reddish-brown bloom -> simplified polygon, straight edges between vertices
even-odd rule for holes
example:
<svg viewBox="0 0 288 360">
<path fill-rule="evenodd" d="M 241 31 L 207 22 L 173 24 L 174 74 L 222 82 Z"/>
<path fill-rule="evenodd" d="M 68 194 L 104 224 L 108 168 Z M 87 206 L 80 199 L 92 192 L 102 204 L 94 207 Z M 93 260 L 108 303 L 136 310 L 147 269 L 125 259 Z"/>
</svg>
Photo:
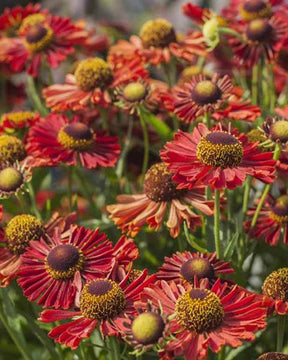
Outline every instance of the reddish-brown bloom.
<svg viewBox="0 0 288 360">
<path fill-rule="evenodd" d="M 46 241 L 42 238 L 38 241 L 30 241 L 29 246 L 21 257 L 22 264 L 18 273 L 18 283 L 22 287 L 24 295 L 31 301 L 37 301 L 38 304 L 46 308 L 57 308 L 67 309 L 74 306 L 76 296 L 82 290 L 83 282 L 89 280 L 106 277 L 112 266 L 113 255 L 112 244 L 107 238 L 105 234 L 100 232 L 98 228 L 94 231 L 82 227 L 70 230 L 69 236 L 63 239 L 57 231 Z"/>
<path fill-rule="evenodd" d="M 176 190 L 176 184 L 171 180 L 172 175 L 167 169 L 167 164 L 163 163 L 159 163 L 152 166 L 147 172 L 145 176 L 144 187 L 144 193 L 136 195 L 120 195 L 116 198 L 119 203 L 107 206 L 107 209 L 115 223 L 122 231 L 134 236 L 139 232 L 141 228 L 147 224 L 153 229 L 158 230 L 163 223 L 168 211 L 168 219 L 166 225 L 170 231 L 170 235 L 175 238 L 179 235 L 181 222 L 186 221 L 188 227 L 192 230 L 201 225 L 202 221 L 201 217 L 193 212 L 189 207 L 190 205 L 208 215 L 212 215 L 211 203 L 205 201 L 205 188 L 202 186 L 195 186 L 188 191 Z"/>
<path fill-rule="evenodd" d="M 255 105 L 251 105 L 250 100 L 243 101 L 239 100 L 233 101 L 235 100 L 229 101 L 227 106 L 222 109 L 217 110 L 211 115 L 214 120 L 220 121 L 225 119 L 230 120 L 254 122 L 257 117 L 260 117 L 262 112 L 260 107 Z"/>
<path fill-rule="evenodd" d="M 175 112 L 181 120 L 189 123 L 195 121 L 197 117 L 206 113 L 215 111 L 215 109 L 219 109 L 232 93 L 233 86 L 229 76 L 226 75 L 222 78 L 216 73 L 211 80 L 202 75 L 195 76 L 189 83 L 184 83 L 182 88 L 176 88 L 175 95 L 175 104 L 174 102 Z"/>
<path fill-rule="evenodd" d="M 255 295 L 243 290 L 236 285 L 230 288 L 227 283 L 222 283 L 219 278 L 211 288 L 207 279 L 199 282 L 195 280 L 193 288 L 188 284 L 186 288 L 179 284 L 177 285 L 173 282 L 169 284 L 164 281 L 152 285 L 143 291 L 141 298 L 144 301 L 151 300 L 154 305 L 160 301 L 165 312 L 169 315 L 175 314 L 169 325 L 169 329 L 176 339 L 169 342 L 165 349 L 168 352 L 172 352 L 175 357 L 184 355 L 186 360 L 206 359 L 209 347 L 215 353 L 219 352 L 223 346 L 228 345 L 232 347 L 237 347 L 241 346 L 243 341 L 253 341 L 255 337 L 254 333 L 266 327 L 266 309 L 255 299 Z"/>
<path fill-rule="evenodd" d="M 231 268 L 229 262 L 217 259 L 216 253 L 209 254 L 207 253 L 193 253 L 186 251 L 182 253 L 178 252 L 170 257 L 165 257 L 165 262 L 159 270 L 157 274 L 157 279 L 164 280 L 168 282 L 173 281 L 176 283 L 184 283 L 188 282 L 193 283 L 195 275 L 198 279 L 207 278 L 214 283 L 218 276 L 224 274 L 230 274 L 234 272 L 233 268 Z"/>
<path fill-rule="evenodd" d="M 78 347 L 81 340 L 89 337 L 99 324 L 102 334 L 111 336 L 118 335 L 122 330 L 122 324 L 126 317 L 135 313 L 134 301 L 139 300 L 142 290 L 154 281 L 154 277 L 147 277 L 147 272 L 145 269 L 140 276 L 131 283 L 128 283 L 129 273 L 119 284 L 112 280 L 108 279 L 95 279 L 89 282 L 84 286 L 80 295 L 79 310 L 75 311 L 53 310 L 46 310 L 40 314 L 40 320 L 44 322 L 52 322 L 67 319 L 73 319 L 72 321 L 56 327 L 48 334 L 56 342 L 63 344 L 74 349 Z"/>
<path fill-rule="evenodd" d="M 204 9 L 192 3 L 187 3 L 182 6 L 182 13 L 191 19 L 195 22 L 199 24 L 203 24 L 205 19 L 206 18 L 210 18 L 211 16 L 211 11 L 208 9 Z"/>
<path fill-rule="evenodd" d="M 73 53 L 76 45 L 79 45 L 86 39 L 87 33 L 81 26 L 74 25 L 69 18 L 53 15 L 45 15 L 40 13 L 30 15 L 24 19 L 19 30 L 20 36 L 3 43 L 0 53 L 0 57 L 5 59 L 12 71 L 20 72 L 26 69 L 30 75 L 36 76 L 44 62 L 47 62 L 50 67 L 58 67 L 60 62 L 66 60 L 67 56 Z"/>
<path fill-rule="evenodd" d="M 255 226 L 251 228 L 252 219 L 255 213 L 256 207 L 249 209 L 247 213 L 250 219 L 245 222 L 245 227 L 250 236 L 254 237 L 258 240 L 265 240 L 265 242 L 272 246 L 276 246 L 280 239 L 282 233 L 283 231 L 283 240 L 284 244 L 288 244 L 288 195 L 283 195 L 275 198 L 270 195 L 266 198 L 261 209 Z M 259 202 L 259 198 L 255 202 L 256 206 Z"/>
<path fill-rule="evenodd" d="M 144 67 L 144 63 L 137 58 L 125 65 L 119 68 L 111 67 L 102 58 L 89 58 L 80 62 L 77 66 L 74 74 L 68 74 L 65 80 L 65 84 L 56 84 L 48 87 L 43 90 L 43 95 L 46 100 L 46 105 L 54 111 L 63 111 L 71 109 L 75 111 L 83 109 L 92 103 L 104 106 L 111 104 L 111 100 L 109 90 L 131 81 L 136 81 L 140 78 L 144 79 L 148 77 L 148 72 Z"/>
<path fill-rule="evenodd" d="M 21 259 L 21 254 L 23 254 L 28 246 L 31 240 L 35 241 L 40 240 L 41 237 L 52 236 L 55 228 L 58 228 L 59 232 L 64 233 L 75 220 L 75 214 L 68 215 L 66 218 L 60 217 L 58 213 L 54 213 L 48 223 L 44 224 L 34 216 L 26 214 L 18 215 L 12 218 L 5 227 L 0 229 L 0 242 L 2 246 L 0 248 L 0 278 L 1 286 L 6 287 L 15 278 L 22 262 Z"/>
<path fill-rule="evenodd" d="M 262 355 L 258 358 L 256 359 L 259 360 L 288 360 L 288 355 L 283 353 L 277 352 L 270 352 Z"/>
<path fill-rule="evenodd" d="M 199 124 L 194 130 L 192 134 L 179 131 L 174 137 L 174 141 L 167 143 L 164 150 L 161 153 L 162 160 L 168 163 L 169 170 L 175 174 L 173 179 L 181 189 L 193 187 L 198 182 L 205 185 L 209 185 L 214 188 L 219 189 L 227 188 L 232 189 L 242 185 L 248 174 L 266 183 L 272 183 L 274 178 L 275 168 L 275 163 L 272 152 L 262 152 L 257 147 L 257 143 L 249 143 L 247 137 L 243 134 L 238 134 L 237 129 L 231 132 L 223 131 L 219 126 L 211 131 L 203 124 Z"/>
<path fill-rule="evenodd" d="M 29 155 L 32 155 L 35 160 L 40 159 L 49 160 L 55 167 L 61 163 L 65 163 L 69 165 L 75 165 L 79 162 L 83 167 L 90 168 L 95 168 L 99 166 L 106 167 L 110 167 L 114 166 L 118 158 L 120 151 L 118 142 L 118 138 L 102 136 L 83 123 L 79 122 L 75 119 L 71 122 L 64 114 L 59 114 L 53 113 L 42 119 L 30 129 L 27 139 L 27 151 Z"/>
<path fill-rule="evenodd" d="M 13 112 L 5 113 L 1 116 L 0 125 L 0 131 L 3 131 L 10 132 L 16 129 L 27 128 L 28 128 L 37 122 L 40 118 L 40 114 L 35 112 L 27 111 L 15 111 Z"/>
</svg>

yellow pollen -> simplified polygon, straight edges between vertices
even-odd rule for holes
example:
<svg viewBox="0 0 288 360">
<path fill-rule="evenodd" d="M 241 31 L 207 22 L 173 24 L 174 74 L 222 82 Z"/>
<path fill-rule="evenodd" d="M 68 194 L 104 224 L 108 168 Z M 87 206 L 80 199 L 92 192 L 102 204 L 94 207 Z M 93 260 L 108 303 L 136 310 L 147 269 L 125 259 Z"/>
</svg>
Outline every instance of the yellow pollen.
<svg viewBox="0 0 288 360">
<path fill-rule="evenodd" d="M 142 27 L 140 31 L 140 35 L 144 48 L 154 47 L 158 47 L 163 48 L 167 46 L 172 42 L 176 42 L 176 37 L 174 29 L 171 23 L 164 19 L 159 18 L 154 20 L 147 21 Z"/>
<path fill-rule="evenodd" d="M 253 31 L 258 31 L 263 29 L 264 24 L 262 20 L 260 19 L 256 19 L 252 21 L 249 25 L 250 30 Z"/>
<path fill-rule="evenodd" d="M 26 153 L 24 145 L 21 140 L 14 136 L 3 134 L 5 135 L 0 135 L 0 165 L 2 165 L 6 163 L 15 163 L 17 160 L 20 161 L 24 159 L 26 155 Z"/>
<path fill-rule="evenodd" d="M 215 90 L 216 86 L 215 84 L 208 80 L 204 80 L 204 81 L 199 82 L 195 87 L 196 92 L 200 95 L 207 96 L 211 95 Z"/>
<path fill-rule="evenodd" d="M 44 14 L 38 13 L 36 14 L 32 14 L 23 19 L 21 26 L 19 30 L 21 32 L 25 31 L 30 27 L 35 25 L 40 24 L 46 21 L 46 18 Z"/>
<path fill-rule="evenodd" d="M 165 325 L 163 320 L 161 316 L 155 313 L 151 312 L 146 312 L 139 315 L 133 320 L 132 327 L 132 333 L 135 340 L 139 343 L 144 345 L 153 344 L 157 342 L 162 335 Z"/>
<path fill-rule="evenodd" d="M 53 30 L 47 25 L 42 25 L 38 24 L 30 27 L 27 32 L 24 43 L 27 49 L 35 53 L 35 52 L 39 52 L 43 50 L 48 47 L 51 42 L 53 38 Z"/>
<path fill-rule="evenodd" d="M 275 300 L 277 300 L 288 301 L 288 268 L 281 268 L 273 272 L 266 278 L 262 287 L 262 291 L 264 295 L 274 299 Z"/>
<path fill-rule="evenodd" d="M 260 0 L 249 0 L 244 2 L 244 3 L 240 5 L 239 10 L 240 15 L 244 20 L 249 21 L 259 18 L 269 18 L 271 14 L 271 4 L 268 2 Z"/>
<path fill-rule="evenodd" d="M 144 85 L 140 83 L 131 83 L 127 84 L 123 90 L 123 95 L 126 100 L 130 102 L 136 102 L 141 100 L 145 97 L 147 93 L 146 89 Z"/>
<path fill-rule="evenodd" d="M 25 122 L 30 119 L 34 118 L 36 115 L 36 113 L 34 112 L 24 111 L 26 112 L 16 112 L 6 113 L 2 115 L 0 123 L 1 122 L 2 124 L 5 119 L 6 119 L 13 123 L 17 124 L 21 122 Z"/>
<path fill-rule="evenodd" d="M 111 69 L 107 62 L 100 58 L 88 58 L 88 59 L 81 61 L 78 65 L 75 72 L 75 76 L 77 85 L 84 91 L 91 91 L 97 88 L 103 89 L 107 87 L 112 83 L 113 79 L 113 74 Z"/>
<path fill-rule="evenodd" d="M 58 136 L 58 140 L 61 145 L 65 148 L 71 150 L 85 151 L 92 147 L 96 139 L 96 134 L 89 127 L 84 124 L 80 123 L 72 123 L 65 126 L 59 131 Z"/>
<path fill-rule="evenodd" d="M 277 121 L 271 125 L 271 131 L 272 139 L 275 141 L 279 139 L 282 142 L 287 142 L 288 140 L 288 121 L 286 120 L 281 120 Z"/>
</svg>

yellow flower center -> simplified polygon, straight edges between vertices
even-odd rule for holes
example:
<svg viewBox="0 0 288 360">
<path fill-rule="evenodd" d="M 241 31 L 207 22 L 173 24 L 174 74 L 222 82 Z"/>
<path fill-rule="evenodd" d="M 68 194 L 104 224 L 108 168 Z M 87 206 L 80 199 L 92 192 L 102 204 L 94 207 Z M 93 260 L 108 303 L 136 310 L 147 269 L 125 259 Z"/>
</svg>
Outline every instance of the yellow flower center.
<svg viewBox="0 0 288 360">
<path fill-rule="evenodd" d="M 246 36 L 248 40 L 249 41 L 253 43 L 269 43 L 273 35 L 274 30 L 273 28 L 266 19 L 254 19 L 247 25 L 246 32 Z"/>
<path fill-rule="evenodd" d="M 240 14 L 240 15 L 244 20 L 249 21 L 250 21 L 257 18 L 266 18 L 270 17 L 271 13 L 271 4 L 267 1 L 268 2 L 261 0 L 248 0 L 241 4 L 239 8 Z"/>
<path fill-rule="evenodd" d="M 93 144 L 96 138 L 96 134 L 94 134 L 93 130 L 86 125 L 82 123 L 75 122 L 65 126 L 59 131 L 58 138 L 59 143 L 65 148 L 71 150 L 76 150 L 81 151 L 89 149 Z"/>
<path fill-rule="evenodd" d="M 154 20 L 147 21 L 142 27 L 140 31 L 140 36 L 144 47 L 147 48 L 152 47 L 156 47 L 163 48 L 168 46 L 172 42 L 176 42 L 176 37 L 174 29 L 171 23 L 164 19 L 159 18 Z"/>
<path fill-rule="evenodd" d="M 213 279 L 214 275 L 214 270 L 212 266 L 208 260 L 204 258 L 194 258 L 187 260 L 182 266 L 180 272 L 182 276 L 185 280 L 189 282 L 193 282 L 194 280 L 194 276 L 196 275 L 198 279 L 205 278 Z"/>
<path fill-rule="evenodd" d="M 146 312 L 139 315 L 133 320 L 132 327 L 132 332 L 134 339 L 139 343 L 145 345 L 156 344 L 159 339 L 162 336 L 165 325 L 163 318 L 159 315 L 155 313 L 151 312 Z"/>
<path fill-rule="evenodd" d="M 209 290 L 195 288 L 185 293 L 178 298 L 175 310 L 176 317 L 179 323 L 186 329 L 200 334 L 212 331 L 216 329 L 222 324 L 224 317 L 224 311 L 220 300 L 217 295 Z"/>
<path fill-rule="evenodd" d="M 205 165 L 209 165 L 215 167 L 225 168 L 238 166 L 241 163 L 243 155 L 243 147 L 241 143 L 237 138 L 230 134 L 226 132 L 222 131 L 217 131 L 206 134 L 208 135 L 203 136 L 197 146 L 197 155 L 198 159 L 202 161 Z"/>
<path fill-rule="evenodd" d="M 278 140 L 282 142 L 282 143 L 286 143 L 288 140 L 288 121 L 286 120 L 281 120 L 274 122 L 271 126 L 270 133 L 271 131 L 271 137 L 273 141 L 277 141 Z"/>
<path fill-rule="evenodd" d="M 1 165 L 7 163 L 13 163 L 17 161 L 17 160 L 20 161 L 24 159 L 26 155 L 26 153 L 24 145 L 21 140 L 16 137 L 4 134 L 5 135 L 0 135 L 0 163 Z"/>
<path fill-rule="evenodd" d="M 105 61 L 100 58 L 88 58 L 88 59 L 81 61 L 78 65 L 75 72 L 76 82 L 79 87 L 84 91 L 89 91 L 93 90 L 97 88 L 101 88 L 102 89 L 108 87 L 112 83 L 113 79 L 113 74 L 111 69 L 109 65 Z"/>
<path fill-rule="evenodd" d="M 219 87 L 211 81 L 209 80 L 203 80 L 198 83 L 194 88 L 191 93 L 191 97 L 196 103 L 200 105 L 204 105 L 216 103 L 220 98 L 221 100 L 222 93 Z"/>
<path fill-rule="evenodd" d="M 40 240 L 38 239 L 44 234 L 44 230 L 42 225 L 40 221 L 35 217 L 31 215 L 23 214 L 22 215 L 18 215 L 12 218 L 8 223 L 5 229 L 5 238 L 7 242 L 8 247 L 11 253 L 16 254 L 20 254 L 24 252 L 30 241 Z"/>
<path fill-rule="evenodd" d="M 278 198 L 277 199 L 274 205 L 270 214 L 270 217 L 278 222 L 288 222 L 288 195 L 283 195 Z"/>
<path fill-rule="evenodd" d="M 51 42 L 53 38 L 53 30 L 47 25 L 37 24 L 32 26 L 27 30 L 27 32 L 25 38 L 25 46 L 32 52 L 39 52 L 43 50 L 48 47 Z"/>
<path fill-rule="evenodd" d="M 111 280 L 106 280 L 98 279 L 90 282 L 85 285 L 81 293 L 80 300 L 80 309 L 84 317 L 91 319 L 103 319 L 112 318 L 118 315 L 124 310 L 126 306 L 126 302 L 125 295 L 123 291 L 117 283 Z"/>
<path fill-rule="evenodd" d="M 15 168 L 13 167 L 8 167 L 1 170 L 0 171 L 0 191 L 9 192 L 17 191 L 21 186 L 23 183 L 23 176 L 21 172 Z"/>
<path fill-rule="evenodd" d="M 129 102 L 136 102 L 142 100 L 147 94 L 147 90 L 143 84 L 135 82 L 131 83 L 130 83 L 124 87 L 123 91 L 123 95 L 125 99 Z"/>
<path fill-rule="evenodd" d="M 4 119 L 8 119 L 8 120 L 16 125 L 20 123 L 21 122 L 25 122 L 30 119 L 34 118 L 36 115 L 36 113 L 34 112 L 25 111 L 23 112 L 16 112 L 6 113 L 2 115 L 1 120 L 0 122 L 3 123 Z"/>
<path fill-rule="evenodd" d="M 28 16 L 24 19 L 23 20 L 21 24 L 20 31 L 21 32 L 25 31 L 32 26 L 40 24 L 45 22 L 46 20 L 45 14 L 37 13 L 36 14 L 32 14 Z"/>
<path fill-rule="evenodd" d="M 61 244 L 53 248 L 49 253 L 46 259 L 46 269 L 53 279 L 68 279 L 74 276 L 75 272 L 79 271 L 83 268 L 84 258 L 83 252 L 79 249 L 72 245 L 68 244 Z"/>
<path fill-rule="evenodd" d="M 281 268 L 273 272 L 266 278 L 262 287 L 262 291 L 264 295 L 274 299 L 275 300 L 277 300 L 288 301 L 288 268 Z"/>
</svg>

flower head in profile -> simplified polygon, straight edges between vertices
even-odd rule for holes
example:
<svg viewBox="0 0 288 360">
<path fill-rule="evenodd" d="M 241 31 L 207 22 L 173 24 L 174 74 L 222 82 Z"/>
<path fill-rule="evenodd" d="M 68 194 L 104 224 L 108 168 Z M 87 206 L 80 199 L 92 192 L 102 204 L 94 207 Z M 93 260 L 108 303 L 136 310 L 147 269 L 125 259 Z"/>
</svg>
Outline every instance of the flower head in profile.
<svg viewBox="0 0 288 360">
<path fill-rule="evenodd" d="M 190 188 L 199 183 L 210 186 L 216 189 L 222 189 L 226 188 L 231 189 L 242 185 L 248 175 L 256 178 L 266 183 L 272 183 L 274 178 L 275 168 L 275 163 L 272 152 L 261 152 L 257 147 L 257 143 L 249 143 L 247 137 L 243 134 L 238 134 L 237 130 L 226 132 L 220 127 L 216 127 L 210 131 L 204 124 L 200 123 L 193 131 L 193 134 L 187 133 L 180 131 L 175 135 L 173 141 L 166 143 L 165 148 L 161 153 L 162 160 L 168 164 L 168 169 L 174 174 L 173 179 L 178 185 L 178 189 Z"/>
<path fill-rule="evenodd" d="M 96 278 L 106 277 L 112 266 L 113 255 L 112 244 L 107 238 L 105 234 L 101 233 L 98 229 L 92 231 L 83 227 L 76 227 L 65 234 L 65 239 L 56 230 L 51 238 L 50 236 L 46 241 L 42 238 L 38 241 L 30 241 L 29 246 L 21 257 L 22 264 L 18 273 L 18 283 L 21 287 L 25 296 L 31 301 L 37 301 L 38 304 L 46 308 L 59 308 L 66 309 L 74 306 L 76 297 L 81 290 L 85 281 Z"/>
<path fill-rule="evenodd" d="M 26 155 L 27 155 L 26 152 L 24 144 L 20 139 L 15 136 L 10 135 L 6 134 L 2 134 L 1 136 L 0 134 L 0 166 L 2 166 L 8 164 L 13 164 L 17 162 L 17 161 L 20 162 L 25 159 Z"/>
<path fill-rule="evenodd" d="M 118 142 L 118 138 L 114 137 L 102 136 L 84 123 L 80 122 L 75 118 L 71 121 L 63 114 L 50 113 L 47 117 L 42 119 L 30 129 L 27 139 L 27 144 L 26 148 L 29 155 L 33 156 L 35 161 L 43 159 L 48 161 L 52 165 L 56 166 L 61 163 L 71 165 L 75 165 L 79 163 L 84 167 L 91 169 L 99 166 L 106 167 L 110 167 L 114 166 L 118 158 L 120 151 Z"/>
<path fill-rule="evenodd" d="M 287 147 L 288 143 L 288 119 L 275 117 L 267 117 L 262 127 L 266 137 L 271 140 L 272 143 L 278 143 L 282 145 L 283 147 Z"/>
<path fill-rule="evenodd" d="M 17 162 L 12 165 L 8 164 L 0 166 L 0 198 L 5 198 L 10 197 L 13 195 L 17 195 L 19 191 L 22 191 L 24 187 L 31 179 L 32 173 L 30 168 L 26 165 L 25 160 L 21 165 Z"/>
<path fill-rule="evenodd" d="M 277 352 L 268 352 L 270 353 L 266 353 L 257 358 L 257 360 L 288 360 L 288 355 L 283 353 Z"/>
<path fill-rule="evenodd" d="M 244 224 L 246 230 L 252 238 L 256 238 L 258 240 L 262 240 L 272 246 L 276 246 L 281 238 L 281 234 L 283 233 L 283 243 L 288 245 L 288 194 L 282 195 L 275 198 L 270 195 L 266 197 L 265 201 L 261 209 L 255 226 L 251 228 L 252 219 L 256 211 L 256 207 L 254 207 L 248 210 L 248 215 L 249 219 Z M 256 206 L 259 202 L 259 198 L 255 202 Z"/>
<path fill-rule="evenodd" d="M 261 301 L 255 300 L 255 294 L 244 291 L 236 285 L 232 287 L 218 279 L 211 288 L 207 279 L 203 279 L 199 281 L 195 279 L 194 284 L 185 286 L 172 282 L 169 284 L 163 280 L 144 289 L 141 299 L 144 302 L 149 300 L 154 304 L 161 302 L 164 311 L 169 315 L 173 315 L 172 319 L 169 323 L 169 329 L 175 338 L 169 341 L 164 351 L 172 353 L 175 357 L 182 356 L 189 360 L 206 359 L 209 348 L 213 353 L 218 353 L 223 346 L 227 345 L 233 347 L 238 347 L 242 345 L 243 341 L 253 341 L 255 338 L 255 332 L 266 327 L 266 308 L 261 305 Z"/>
<path fill-rule="evenodd" d="M 4 131 L 8 133 L 20 129 L 24 128 L 28 128 L 35 124 L 40 118 L 40 114 L 35 112 L 27 111 L 15 111 L 13 112 L 5 113 L 1 116 L 0 123 L 0 131 Z"/>
<path fill-rule="evenodd" d="M 191 231 L 202 224 L 202 220 L 200 216 L 193 212 L 190 208 L 190 205 L 208 215 L 212 215 L 213 211 L 211 210 L 212 204 L 206 201 L 205 194 L 205 190 L 203 186 L 195 186 L 188 191 L 177 190 L 176 185 L 172 180 L 172 175 L 167 168 L 167 164 L 163 163 L 158 163 L 151 166 L 145 176 L 143 193 L 135 195 L 119 195 L 117 198 L 118 203 L 106 207 L 116 225 L 123 231 L 134 236 L 139 232 L 141 228 L 147 224 L 152 228 L 158 230 L 163 223 L 167 213 L 168 217 L 166 224 L 170 232 L 170 235 L 175 238 L 179 235 L 181 225 L 185 220 Z"/>
<path fill-rule="evenodd" d="M 142 290 L 154 281 L 154 277 L 147 277 L 147 272 L 145 269 L 138 278 L 130 283 L 127 282 L 129 274 L 119 283 L 109 278 L 104 279 L 100 278 L 95 278 L 84 285 L 80 295 L 79 305 L 79 310 L 74 311 L 56 310 L 45 310 L 40 315 L 40 320 L 44 322 L 51 322 L 71 319 L 71 321 L 55 327 L 48 335 L 57 342 L 73 349 L 77 348 L 82 340 L 88 338 L 99 325 L 103 335 L 115 336 L 121 334 L 123 327 L 123 323 L 127 317 L 135 313 L 136 311 L 134 303 L 140 299 L 140 294 Z"/>
</svg>

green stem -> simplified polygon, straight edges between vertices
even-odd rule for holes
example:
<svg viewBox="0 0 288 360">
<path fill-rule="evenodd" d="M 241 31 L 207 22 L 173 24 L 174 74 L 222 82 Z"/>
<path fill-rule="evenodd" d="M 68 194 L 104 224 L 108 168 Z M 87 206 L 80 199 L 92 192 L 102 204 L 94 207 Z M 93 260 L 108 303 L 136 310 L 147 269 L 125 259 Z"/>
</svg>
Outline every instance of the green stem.
<svg viewBox="0 0 288 360">
<path fill-rule="evenodd" d="M 141 181 L 145 180 L 144 179 L 144 177 L 148 167 L 149 157 L 149 138 L 147 126 L 144 118 L 142 115 L 142 111 L 139 112 L 140 121 L 142 129 L 144 144 L 144 155 L 142 169 Z"/>
<path fill-rule="evenodd" d="M 258 80 L 259 66 L 258 64 L 254 66 L 252 72 L 252 103 L 253 105 L 257 105 L 258 99 Z"/>
<path fill-rule="evenodd" d="M 93 199 L 93 194 L 90 193 L 89 189 L 91 189 L 91 187 L 87 181 L 86 180 L 85 176 L 82 174 L 81 169 L 76 167 L 75 170 L 75 176 L 80 188 L 80 190 L 85 199 L 89 202 L 90 207 L 95 217 L 98 212 L 98 210 Z"/>
<path fill-rule="evenodd" d="M 225 360 L 225 354 L 226 350 L 225 352 L 225 346 L 223 347 L 222 348 L 218 354 L 218 360 Z"/>
<path fill-rule="evenodd" d="M 34 79 L 32 76 L 28 76 L 27 79 L 28 93 L 33 103 L 33 105 L 38 112 L 43 116 L 45 116 L 48 114 L 48 110 L 46 108 L 42 103 L 38 94 L 35 84 Z"/>
<path fill-rule="evenodd" d="M 115 336 L 110 336 L 112 337 L 109 337 L 110 358 L 110 360 L 119 360 L 120 358 L 120 356 L 119 345 Z"/>
<path fill-rule="evenodd" d="M 272 186 L 272 184 L 266 184 L 260 200 L 255 211 L 252 221 L 251 226 L 253 228 L 255 226 L 261 210 L 266 197 L 269 193 Z M 277 161 L 279 158 L 281 151 L 281 145 L 277 144 L 276 145 L 275 147 L 273 159 Z"/>
<path fill-rule="evenodd" d="M 72 198 L 72 192 L 73 174 L 73 166 L 68 166 L 68 171 L 67 182 L 67 193 L 69 204 L 69 212 L 73 211 L 72 210 L 73 203 Z"/>
<path fill-rule="evenodd" d="M 230 28 L 224 27 L 220 27 L 218 28 L 219 34 L 231 35 L 236 37 L 243 42 L 243 38 L 241 34 L 238 32 Z"/>
<path fill-rule="evenodd" d="M 214 235 L 215 247 L 218 260 L 219 259 L 221 258 L 221 254 L 220 237 L 220 190 L 215 190 L 214 209 Z"/>
<path fill-rule="evenodd" d="M 211 119 L 210 114 L 209 112 L 205 112 L 204 115 L 203 121 L 205 125 L 206 124 L 209 129 L 211 126 Z"/>
<path fill-rule="evenodd" d="M 243 201 L 242 212 L 243 216 L 243 220 L 245 220 L 246 216 L 246 214 L 248 207 L 249 195 L 251 186 L 251 182 L 252 180 L 251 176 L 248 176 L 246 180 L 246 182 L 244 190 Z"/>
<path fill-rule="evenodd" d="M 134 117 L 130 116 L 128 118 L 128 128 L 126 136 L 125 143 L 120 156 L 117 166 L 116 171 L 115 171 L 118 178 L 119 180 L 122 177 L 125 163 L 126 157 L 130 147 L 131 143 L 133 126 L 133 118 Z"/>
<path fill-rule="evenodd" d="M 35 196 L 35 193 L 33 187 L 31 183 L 28 183 L 29 197 L 30 197 L 31 205 L 33 211 L 36 217 L 41 220 L 42 218 L 41 214 L 37 207 Z"/>
<path fill-rule="evenodd" d="M 268 65 L 268 72 L 270 76 L 269 86 L 270 94 L 270 112 L 274 112 L 276 102 L 275 89 L 275 85 L 274 72 L 273 65 L 272 63 L 269 67 Z"/>
<path fill-rule="evenodd" d="M 277 340 L 276 351 L 278 352 L 282 352 L 283 348 L 283 344 L 285 331 L 285 327 L 286 317 L 282 315 L 278 315 L 277 318 Z"/>
<path fill-rule="evenodd" d="M 101 107 L 99 107 L 99 110 L 100 116 L 102 120 L 102 127 L 104 130 L 108 130 L 109 126 L 108 121 L 107 113 L 106 109 L 105 109 Z"/>
</svg>

